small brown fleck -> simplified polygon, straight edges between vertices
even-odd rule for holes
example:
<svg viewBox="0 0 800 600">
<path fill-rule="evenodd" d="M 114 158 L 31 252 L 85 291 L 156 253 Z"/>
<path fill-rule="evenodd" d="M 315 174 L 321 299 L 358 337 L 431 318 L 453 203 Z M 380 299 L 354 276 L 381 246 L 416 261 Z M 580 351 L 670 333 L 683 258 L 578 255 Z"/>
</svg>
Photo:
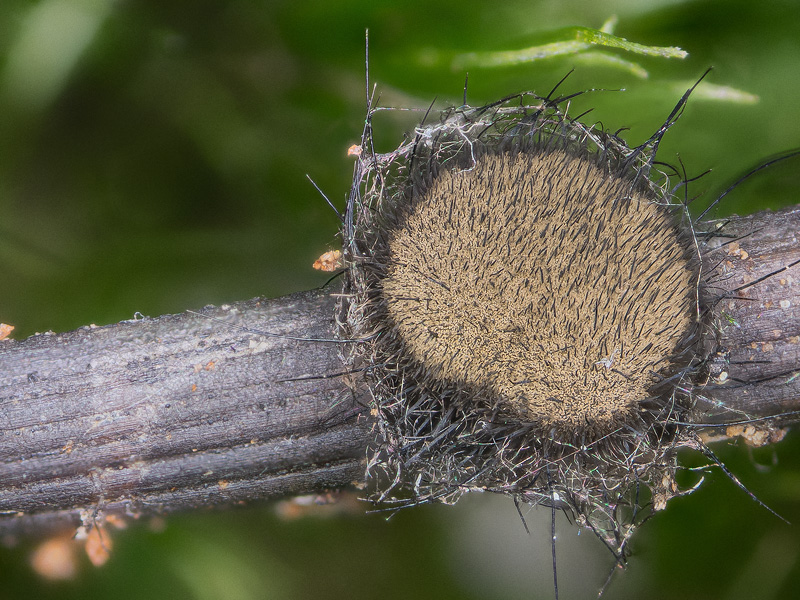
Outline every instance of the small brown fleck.
<svg viewBox="0 0 800 600">
<path fill-rule="evenodd" d="M 0 340 L 6 339 L 14 329 L 14 326 L 4 323 L 0 323 Z"/>
<path fill-rule="evenodd" d="M 112 547 L 112 541 L 107 531 L 103 525 L 97 524 L 90 529 L 87 536 L 85 550 L 89 559 L 95 567 L 99 567 L 103 565 L 108 561 Z"/>
<path fill-rule="evenodd" d="M 122 530 L 126 529 L 128 524 L 122 516 L 114 514 L 106 515 L 104 519 L 106 524 L 111 525 L 117 529 Z"/>
<path fill-rule="evenodd" d="M 759 447 L 779 442 L 784 438 L 788 430 L 774 427 L 774 426 L 762 424 L 748 424 L 746 425 L 734 425 L 726 428 L 726 433 L 730 438 L 740 436 L 748 446 Z"/>
<path fill-rule="evenodd" d="M 204 368 L 206 371 L 210 371 L 214 369 L 215 367 L 215 361 L 212 360 L 207 363 Z"/>
<path fill-rule="evenodd" d="M 727 246 L 726 252 L 730 255 L 739 257 L 741 260 L 745 260 L 750 256 L 745 250 L 741 248 L 737 242 L 733 242 Z"/>
<path fill-rule="evenodd" d="M 319 270 L 327 272 L 332 272 L 342 267 L 341 258 L 341 250 L 333 250 L 324 253 L 314 262 L 312 266 L 315 270 Z"/>
<path fill-rule="evenodd" d="M 770 342 L 764 342 L 762 346 L 762 351 L 765 352 L 770 352 L 774 350 L 774 345 Z"/>
<path fill-rule="evenodd" d="M 278 502 L 275 506 L 275 510 L 278 517 L 285 520 L 292 520 L 309 516 L 320 517 L 331 517 L 341 513 L 358 514 L 363 512 L 363 505 L 359 502 L 357 494 L 350 492 L 328 492 L 323 494 L 316 494 L 299 496 Z"/>
<path fill-rule="evenodd" d="M 79 547 L 70 535 L 63 535 L 46 540 L 40 544 L 33 553 L 30 560 L 33 570 L 40 576 L 50 580 L 68 580 L 74 578 L 77 573 L 77 562 L 76 551 Z"/>
<path fill-rule="evenodd" d="M 221 480 L 218 482 L 218 486 L 220 490 L 224 490 L 229 486 L 230 482 L 226 480 Z"/>
</svg>

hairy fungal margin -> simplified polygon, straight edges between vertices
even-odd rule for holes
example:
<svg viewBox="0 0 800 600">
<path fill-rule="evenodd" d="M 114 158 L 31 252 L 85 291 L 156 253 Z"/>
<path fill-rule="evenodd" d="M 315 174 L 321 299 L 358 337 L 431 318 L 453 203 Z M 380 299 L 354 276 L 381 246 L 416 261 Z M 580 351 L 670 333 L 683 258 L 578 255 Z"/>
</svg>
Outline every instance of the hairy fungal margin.
<svg viewBox="0 0 800 600">
<path fill-rule="evenodd" d="M 653 137 L 632 149 L 616 136 L 565 116 L 561 100 L 524 93 L 488 106 L 451 108 L 417 129 L 414 137 L 390 153 L 374 153 L 370 107 L 361 145 L 353 152 L 357 158 L 354 181 L 343 222 L 346 279 L 339 317 L 343 337 L 358 340 L 342 356 L 349 370 L 361 374 L 370 393 L 382 440 L 368 455 L 367 476 L 372 482 L 372 499 L 396 507 L 432 501 L 454 502 L 465 492 L 476 490 L 506 493 L 518 501 L 544 504 L 565 510 L 580 525 L 591 528 L 623 562 L 635 526 L 680 492 L 675 481 L 677 448 L 696 444 L 696 437 L 680 425 L 691 419 L 696 385 L 706 377 L 708 349 L 700 343 L 705 325 L 698 299 L 701 261 L 685 205 L 672 197 L 682 182 L 654 168 L 657 145 L 683 109 L 689 91 Z"/>
</svg>

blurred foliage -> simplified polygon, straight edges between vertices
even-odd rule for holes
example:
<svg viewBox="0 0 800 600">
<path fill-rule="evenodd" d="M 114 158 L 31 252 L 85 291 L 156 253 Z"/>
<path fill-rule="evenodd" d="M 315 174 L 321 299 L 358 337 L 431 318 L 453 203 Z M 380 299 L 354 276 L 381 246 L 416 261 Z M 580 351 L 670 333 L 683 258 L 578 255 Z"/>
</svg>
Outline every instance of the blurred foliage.
<svg viewBox="0 0 800 600">
<path fill-rule="evenodd" d="M 0 38 L 0 320 L 17 326 L 16 336 L 131 318 L 137 312 L 154 315 L 257 296 L 276 296 L 323 283 L 326 277 L 309 269 L 316 256 L 337 245 L 335 217 L 305 178 L 306 172 L 341 207 L 353 168 L 345 149 L 359 138 L 364 116 L 364 30 L 370 30 L 370 75 L 386 105 L 425 109 L 434 97 L 441 103 L 461 103 L 465 72 L 451 67 L 457 55 L 515 50 L 558 42 L 567 27 L 598 28 L 614 13 L 619 19 L 615 34 L 642 45 L 683 47 L 690 55 L 682 61 L 636 56 L 649 78 L 599 62 L 588 66 L 573 56 L 492 68 L 470 67 L 468 101 L 473 105 L 528 88 L 545 94 L 575 66 L 562 91 L 604 88 L 573 100 L 571 115 L 593 108 L 587 116 L 638 144 L 659 127 L 684 90 L 712 65 L 709 82 L 759 96 L 758 104 L 723 102 L 698 94 L 661 146 L 661 160 L 684 163 L 690 176 L 715 169 L 689 189 L 701 207 L 738 175 L 767 155 L 800 145 L 800 120 L 794 100 L 800 93 L 800 9 L 795 2 L 620 0 L 601 2 L 510 0 L 502 3 L 444 0 L 259 1 L 3 0 Z M 511 503 L 477 497 L 454 508 L 429 507 L 403 512 L 388 522 L 380 515 L 282 521 L 268 508 L 169 518 L 164 533 L 139 525 L 117 535 L 112 562 L 97 570 L 86 565 L 77 580 L 56 585 L 42 581 L 26 567 L 30 544 L 0 551 L 0 598 L 451 598 L 552 598 L 547 532 L 522 539 L 511 562 L 505 528 L 522 529 Z M 639 531 L 630 568 L 612 583 L 608 598 L 788 598 L 800 582 L 800 537 L 715 472 L 697 494 L 678 500 Z M 753 453 L 737 446 L 718 449 L 725 461 L 765 502 L 792 521 L 800 521 L 800 448 L 792 436 L 778 447 Z M 797 161 L 766 172 L 729 195 L 720 211 L 744 213 L 797 202 Z M 563 596 L 588 596 L 601 585 L 612 558 L 584 531 L 584 554 L 559 553 Z M 380 149 L 389 150 L 419 118 L 419 113 L 393 112 L 376 119 Z M 558 544 L 570 544 L 577 531 L 565 525 Z M 500 507 L 487 518 L 484 506 Z"/>
</svg>

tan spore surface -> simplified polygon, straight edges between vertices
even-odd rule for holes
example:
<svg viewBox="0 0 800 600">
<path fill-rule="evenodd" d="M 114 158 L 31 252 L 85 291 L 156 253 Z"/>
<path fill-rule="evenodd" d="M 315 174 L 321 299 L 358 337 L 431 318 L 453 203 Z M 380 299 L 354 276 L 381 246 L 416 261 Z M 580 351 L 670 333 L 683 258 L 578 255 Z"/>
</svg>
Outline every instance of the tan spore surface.
<svg viewBox="0 0 800 600">
<path fill-rule="evenodd" d="M 414 195 L 389 239 L 389 270 L 381 285 L 388 314 L 407 352 L 436 377 L 484 390 L 523 419 L 555 427 L 586 427 L 599 430 L 613 426 L 649 397 L 654 384 L 678 368 L 673 358 L 695 321 L 695 278 L 685 244 L 678 236 L 673 212 L 623 178 L 610 173 L 592 158 L 571 155 L 567 150 L 553 149 L 494 153 L 480 157 L 470 168 L 443 170 L 426 189 Z"/>
</svg>

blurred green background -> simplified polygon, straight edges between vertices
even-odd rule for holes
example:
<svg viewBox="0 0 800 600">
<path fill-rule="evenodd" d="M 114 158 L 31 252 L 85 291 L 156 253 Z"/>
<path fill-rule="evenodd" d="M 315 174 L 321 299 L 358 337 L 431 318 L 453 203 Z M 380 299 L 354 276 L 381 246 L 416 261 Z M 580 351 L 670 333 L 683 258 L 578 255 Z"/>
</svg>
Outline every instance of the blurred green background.
<svg viewBox="0 0 800 600">
<path fill-rule="evenodd" d="M 465 73 L 450 66 L 458 53 L 516 49 L 563 39 L 560 28 L 576 25 L 598 28 L 613 13 L 619 17 L 616 34 L 648 45 L 679 45 L 691 54 L 685 61 L 617 55 L 640 63 L 650 74 L 649 80 L 567 56 L 513 67 L 470 69 L 468 102 L 477 104 L 528 88 L 545 94 L 573 67 L 577 68 L 561 90 L 625 88 L 626 92 L 598 92 L 576 99 L 571 115 L 595 106 L 589 117 L 638 144 L 659 127 L 686 87 L 712 65 L 709 81 L 759 95 L 757 105 L 695 98 L 661 145 L 661 160 L 685 163 L 690 176 L 715 169 L 689 190 L 702 203 L 714 198 L 735 176 L 765 156 L 800 145 L 800 6 L 797 2 L 707 1 L 509 1 L 495 4 L 470 0 L 266 1 L 3 0 L 0 9 L 0 321 L 16 325 L 15 336 L 132 318 L 136 311 L 153 316 L 208 304 L 280 295 L 322 284 L 328 277 L 309 268 L 316 256 L 337 245 L 335 217 L 305 178 L 307 172 L 341 208 L 353 168 L 345 149 L 359 139 L 364 117 L 364 30 L 370 29 L 371 80 L 378 84 L 383 105 L 424 108 L 434 99 L 460 104 Z M 474 496 L 453 507 L 434 506 L 405 511 L 387 522 L 382 515 L 353 514 L 288 521 L 277 517 L 272 507 L 172 517 L 160 533 L 141 523 L 118 535 L 110 563 L 97 570 L 86 563 L 74 581 L 44 582 L 27 567 L 31 543 L 0 550 L 0 599 L 7 598 L 413 598 L 551 598 L 547 509 L 529 512 L 533 536 L 526 537 L 510 499 Z M 800 586 L 800 532 L 764 511 L 717 471 L 695 495 L 675 501 L 635 536 L 630 568 L 612 583 L 608 598 L 786 598 Z M 760 498 L 791 521 L 800 522 L 800 441 L 792 434 L 783 444 L 756 452 L 728 445 L 716 450 Z M 561 522 L 558 551 L 562 597 L 594 597 L 613 561 L 598 540 Z M 719 213 L 745 212 L 797 203 L 796 160 L 762 175 L 732 193 Z M 390 150 L 419 117 L 418 113 L 383 113 L 376 121 L 379 150 Z"/>
</svg>

